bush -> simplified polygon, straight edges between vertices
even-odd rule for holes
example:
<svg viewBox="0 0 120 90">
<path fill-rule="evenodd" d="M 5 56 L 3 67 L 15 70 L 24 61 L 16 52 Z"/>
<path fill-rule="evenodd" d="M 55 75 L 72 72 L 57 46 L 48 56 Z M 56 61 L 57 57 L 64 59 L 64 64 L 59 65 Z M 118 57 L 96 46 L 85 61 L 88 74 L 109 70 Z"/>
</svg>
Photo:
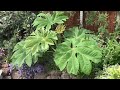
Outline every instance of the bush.
<svg viewBox="0 0 120 90">
<path fill-rule="evenodd" d="M 117 65 L 107 66 L 109 67 L 104 67 L 103 71 L 99 71 L 96 77 L 94 78 L 97 79 L 120 79 L 120 65 L 116 64 Z"/>
<path fill-rule="evenodd" d="M 30 34 L 34 29 L 33 30 L 32 23 L 33 21 L 36 16 L 35 14 L 29 11 L 0 11 L 0 47 L 7 49 L 9 55 L 8 56 L 8 57 L 11 56 L 10 52 L 11 52 L 16 43 L 20 41 Z"/>
</svg>

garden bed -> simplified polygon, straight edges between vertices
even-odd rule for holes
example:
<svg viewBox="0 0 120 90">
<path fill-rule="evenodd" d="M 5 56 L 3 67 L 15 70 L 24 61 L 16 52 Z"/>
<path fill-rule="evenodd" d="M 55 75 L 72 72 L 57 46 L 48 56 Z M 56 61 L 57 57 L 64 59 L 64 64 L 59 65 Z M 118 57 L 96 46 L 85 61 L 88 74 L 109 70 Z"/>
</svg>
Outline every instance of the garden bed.
<svg viewBox="0 0 120 90">
<path fill-rule="evenodd" d="M 37 11 L 0 11 L 0 79 L 120 79 L 120 71 L 119 67 L 120 62 L 119 57 L 120 59 L 120 30 L 119 17 L 116 21 L 116 16 L 118 12 L 109 11 L 111 12 L 106 11 L 102 12 L 100 11 L 85 11 L 83 17 L 83 25 L 80 25 L 80 11 Z"/>
</svg>

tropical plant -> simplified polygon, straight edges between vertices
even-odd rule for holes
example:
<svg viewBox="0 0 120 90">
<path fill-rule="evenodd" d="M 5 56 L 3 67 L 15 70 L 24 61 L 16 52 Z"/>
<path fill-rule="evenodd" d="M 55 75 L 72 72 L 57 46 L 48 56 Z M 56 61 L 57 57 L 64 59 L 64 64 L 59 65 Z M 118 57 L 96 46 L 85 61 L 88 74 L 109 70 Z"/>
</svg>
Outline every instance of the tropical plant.
<svg viewBox="0 0 120 90">
<path fill-rule="evenodd" d="M 42 54 L 46 52 L 46 51 L 50 49 L 48 48 L 52 45 L 55 45 L 56 41 L 58 40 L 56 31 L 54 31 L 50 30 L 52 25 L 54 25 L 56 23 L 63 23 L 67 18 L 67 16 L 65 16 L 64 17 L 63 12 L 54 12 L 53 15 L 49 14 L 49 13 L 47 14 L 41 13 L 37 15 L 37 17 L 33 23 L 34 26 L 36 26 L 36 30 L 35 31 L 31 33 L 31 35 L 26 38 L 27 39 L 20 41 L 22 42 L 17 43 L 15 47 L 14 48 L 13 52 L 14 52 L 11 58 L 12 60 L 13 65 L 18 65 L 16 66 L 21 67 L 25 62 L 30 68 L 30 66 L 38 61 L 38 58 L 39 56 L 42 57 Z"/>
<path fill-rule="evenodd" d="M 79 70 L 84 73 L 88 75 L 89 75 L 92 69 L 92 62 L 97 63 L 99 63 L 101 60 L 102 55 L 101 50 L 98 46 L 96 40 L 93 38 L 94 34 L 93 36 L 89 34 L 85 34 L 91 32 L 87 30 L 82 28 L 82 29 L 77 28 L 79 27 L 74 27 L 72 28 L 68 31 L 66 31 L 65 36 L 66 37 L 64 42 L 58 45 L 55 51 L 54 58 L 54 60 L 56 64 L 60 69 L 61 71 L 65 69 L 67 69 L 67 71 L 69 74 L 73 74 L 77 75 L 79 71 Z"/>
<path fill-rule="evenodd" d="M 36 63 L 38 59 L 37 58 L 38 52 L 39 54 L 40 55 L 45 52 L 49 49 L 49 45 L 54 45 L 54 44 L 57 39 L 56 33 L 53 31 L 39 30 L 41 31 L 37 30 L 30 35 L 32 36 L 28 36 L 25 41 L 22 41 L 20 42 L 15 46 L 13 52 L 14 50 L 14 53 L 11 59 L 12 59 L 13 63 L 18 65 L 20 68 L 25 61 L 27 65 L 30 66 L 31 66 L 32 62 L 32 59 L 34 63 Z"/>
</svg>

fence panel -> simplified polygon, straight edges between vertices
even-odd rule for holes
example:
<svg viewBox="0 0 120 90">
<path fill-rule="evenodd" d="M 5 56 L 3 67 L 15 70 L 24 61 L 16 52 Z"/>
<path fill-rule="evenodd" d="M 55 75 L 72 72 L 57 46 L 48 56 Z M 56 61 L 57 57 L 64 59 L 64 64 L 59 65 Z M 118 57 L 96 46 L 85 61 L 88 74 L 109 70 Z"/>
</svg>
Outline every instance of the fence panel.
<svg viewBox="0 0 120 90">
<path fill-rule="evenodd" d="M 108 15 L 108 21 L 107 19 L 108 23 L 108 31 L 111 32 L 109 33 L 114 32 L 116 19 L 117 13 L 117 11 L 107 11 Z M 86 15 L 86 13 L 84 13 L 83 23 L 83 27 L 90 30 L 97 32 L 98 30 L 98 28 L 95 24 L 91 25 L 87 25 L 85 21 L 85 18 L 87 18 Z M 103 12 L 105 11 L 100 11 Z"/>
</svg>

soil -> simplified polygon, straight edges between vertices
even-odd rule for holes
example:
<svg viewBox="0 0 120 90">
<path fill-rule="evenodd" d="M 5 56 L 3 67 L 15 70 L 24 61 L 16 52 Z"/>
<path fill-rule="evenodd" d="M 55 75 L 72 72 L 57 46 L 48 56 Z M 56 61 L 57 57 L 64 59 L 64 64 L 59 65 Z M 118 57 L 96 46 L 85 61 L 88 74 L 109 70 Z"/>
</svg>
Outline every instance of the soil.
<svg viewBox="0 0 120 90">
<path fill-rule="evenodd" d="M 53 70 L 49 71 L 51 70 L 47 71 L 47 70 L 41 73 L 36 74 L 34 77 L 34 79 L 77 79 L 77 77 L 73 75 L 69 75 L 68 73 L 64 71 L 62 72 L 58 70 Z M 3 71 L 1 76 L 0 74 L 0 79 L 25 79 L 25 75 L 23 74 L 21 77 L 18 71 L 16 70 L 12 70 L 11 74 L 9 71 L 9 67 L 6 67 L 9 65 L 5 64 L 6 65 L 1 64 L 0 66 L 1 68 L 0 69 L 4 70 Z"/>
<path fill-rule="evenodd" d="M 72 75 L 69 75 L 67 72 L 63 71 L 63 72 L 55 70 L 53 70 L 47 73 L 42 73 L 38 74 L 33 78 L 36 79 L 76 79 L 78 78 Z"/>
<path fill-rule="evenodd" d="M 33 77 L 35 78 L 33 79 L 78 79 L 78 78 L 72 75 L 69 75 L 69 74 L 65 72 L 62 72 L 54 70 L 46 73 L 45 72 L 39 73 Z M 7 76 L 7 75 L 3 77 L 1 75 L 0 79 L 24 79 L 24 77 L 20 77 L 20 74 L 19 76 L 18 71 L 13 71 L 12 74 Z"/>
<path fill-rule="evenodd" d="M 76 79 L 78 78 L 73 75 L 70 75 L 66 72 L 64 71 L 62 72 L 58 70 L 50 70 L 52 71 L 49 70 L 48 72 L 47 68 L 44 72 L 36 74 L 34 77 L 34 79 Z M 4 70 L 3 71 L 2 76 L 1 74 L 0 79 L 23 79 L 26 77 L 24 75 L 20 76 L 19 72 L 16 70 L 14 70 L 10 73 L 12 74 L 9 74 L 9 70 L 8 63 L 4 62 L 2 62 L 0 66 L 1 68 L 0 69 Z"/>
<path fill-rule="evenodd" d="M 12 71 L 11 78 L 14 79 L 22 79 L 22 77 L 20 75 L 18 71 Z"/>
</svg>

